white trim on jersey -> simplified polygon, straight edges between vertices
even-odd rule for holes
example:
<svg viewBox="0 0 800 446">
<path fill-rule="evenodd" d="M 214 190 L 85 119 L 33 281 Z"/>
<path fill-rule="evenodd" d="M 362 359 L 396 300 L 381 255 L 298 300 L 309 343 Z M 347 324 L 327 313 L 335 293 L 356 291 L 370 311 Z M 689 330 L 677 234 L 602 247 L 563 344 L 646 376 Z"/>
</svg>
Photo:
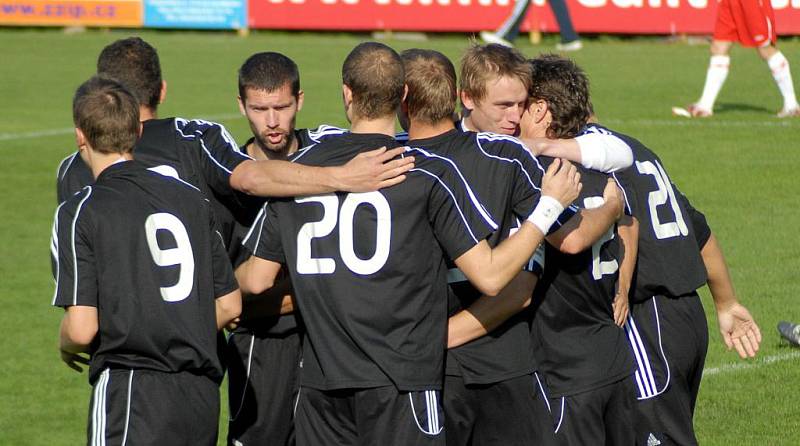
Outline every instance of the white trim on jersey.
<svg viewBox="0 0 800 446">
<path fill-rule="evenodd" d="M 539 388 L 544 400 L 548 410 L 548 412 L 552 413 L 551 406 L 549 401 L 549 397 L 547 395 L 541 382 L 539 377 L 538 372 L 534 372 L 534 376 L 537 382 Z"/>
<path fill-rule="evenodd" d="M 69 169 L 74 161 L 75 157 L 79 155 L 79 152 L 76 152 L 70 155 L 69 155 L 63 159 L 59 164 L 57 171 L 57 180 L 60 181 L 65 177 L 66 173 Z M 69 160 L 67 164 L 64 168 L 62 173 L 62 167 L 67 160 Z"/>
<path fill-rule="evenodd" d="M 71 227 L 71 243 L 73 262 L 74 277 L 73 290 L 73 305 L 77 305 L 78 276 L 77 257 L 75 243 L 77 222 L 81 211 L 84 204 L 92 194 L 92 186 L 87 186 L 83 189 L 87 190 L 87 194 L 79 203 L 76 210 L 76 213 L 73 219 Z"/>
<path fill-rule="evenodd" d="M 266 209 L 269 202 L 267 201 L 262 205 L 261 209 L 255 218 L 248 232 L 242 241 L 242 245 L 246 245 L 247 242 L 252 235 L 256 226 L 259 226 L 258 235 L 252 252 L 254 256 L 256 252 L 260 243 L 260 240 L 266 218 Z M 260 218 L 262 223 L 257 224 Z"/>
<path fill-rule="evenodd" d="M 235 421 L 238 417 L 243 407 L 247 390 L 247 387 L 249 383 L 252 360 L 253 356 L 254 342 L 255 338 L 255 334 L 251 334 L 251 340 L 248 355 L 247 365 L 246 370 L 246 377 L 242 391 L 238 408 L 234 413 L 231 406 L 230 408 L 229 421 Z M 236 335 L 233 332 L 231 336 Z"/>
<path fill-rule="evenodd" d="M 324 136 L 339 135 L 349 133 L 348 129 L 344 129 L 337 127 L 323 124 L 312 130 L 307 128 L 306 130 L 310 139 L 318 143 L 320 142 L 320 138 Z"/>
<path fill-rule="evenodd" d="M 618 186 L 621 190 L 622 191 L 625 203 L 625 206 L 628 210 L 630 214 L 633 214 L 633 209 L 631 206 L 629 201 L 627 192 L 625 188 L 622 184 L 617 177 L 616 173 L 612 173 L 611 175 Z"/>
<path fill-rule="evenodd" d="M 91 446 L 105 446 L 106 442 L 106 393 L 108 384 L 110 380 L 110 368 L 103 371 L 95 384 L 92 410 L 92 431 Z"/>
<path fill-rule="evenodd" d="M 431 158 L 439 159 L 451 165 L 451 167 L 455 170 L 462 182 L 473 205 L 479 212 L 488 225 L 495 231 L 499 226 L 494 220 L 490 214 L 480 202 L 467 181 L 463 176 L 455 163 L 451 159 L 435 154 L 429 152 L 421 148 L 415 147 L 407 147 L 405 152 L 416 151 L 420 152 L 425 156 Z M 420 170 L 432 175 L 431 173 L 422 169 L 415 168 L 410 171 Z M 445 186 L 450 193 L 452 197 L 452 191 Z M 439 181 L 443 186 L 444 184 L 439 178 Z"/>
<path fill-rule="evenodd" d="M 409 172 L 419 171 L 424 173 L 430 176 L 436 180 L 448 193 L 450 195 L 459 214 L 470 236 L 476 244 L 480 242 L 473 233 L 472 229 L 467 221 L 465 216 L 458 203 L 453 193 L 441 179 L 436 175 L 423 169 L 418 168 L 414 168 L 409 170 Z"/>
<path fill-rule="evenodd" d="M 558 433 L 563 422 L 565 411 L 565 397 L 561 396 L 561 410 L 559 420 L 557 425 L 554 430 L 554 434 Z"/>
<path fill-rule="evenodd" d="M 319 143 L 314 143 L 302 148 L 301 149 L 297 151 L 295 155 L 288 160 L 293 163 L 295 162 L 310 151 L 310 150 L 319 145 Z"/>
<path fill-rule="evenodd" d="M 302 386 L 299 386 L 298 389 L 297 397 L 296 398 L 293 409 L 293 417 L 296 416 L 296 412 L 299 402 L 302 389 Z"/>
<path fill-rule="evenodd" d="M 206 146 L 203 137 L 204 131 L 198 129 L 192 134 L 184 133 L 183 128 L 178 125 L 179 123 L 185 126 L 192 122 L 197 123 L 208 128 L 218 127 L 222 137 L 232 151 L 248 160 L 254 159 L 240 150 L 234 139 L 223 125 L 216 123 L 199 119 L 188 120 L 176 117 L 174 120 L 176 132 L 184 138 L 191 140 L 198 140 L 202 148 L 213 162 L 224 171 L 229 174 L 233 173 L 220 163 L 211 153 Z"/>
<path fill-rule="evenodd" d="M 517 164 L 526 177 L 530 185 L 537 191 L 541 191 L 541 187 L 535 184 L 528 173 L 524 168 L 519 160 L 515 159 L 510 159 L 488 154 L 483 148 L 480 142 L 481 139 L 485 139 L 491 141 L 495 141 L 500 140 L 509 142 L 520 145 L 520 150 L 525 152 L 536 164 L 544 176 L 545 170 L 536 157 L 532 155 L 528 148 L 518 139 L 504 135 L 483 132 L 477 134 L 476 141 L 481 152 L 487 157 L 503 161 Z"/>
<path fill-rule="evenodd" d="M 59 267 L 60 264 L 59 259 L 58 225 L 58 216 L 60 210 L 66 202 L 66 201 L 58 205 L 54 214 L 54 220 L 51 231 L 51 242 L 50 246 L 51 254 L 53 258 L 55 267 L 55 278 L 54 296 L 51 305 L 54 305 L 58 294 L 58 278 L 60 274 Z"/>
<path fill-rule="evenodd" d="M 127 442 L 128 433 L 129 429 L 130 417 L 131 404 L 132 392 L 132 384 L 134 371 L 132 368 L 129 373 L 128 381 L 127 394 L 127 401 L 126 410 L 124 431 L 121 446 L 125 446 Z"/>
</svg>

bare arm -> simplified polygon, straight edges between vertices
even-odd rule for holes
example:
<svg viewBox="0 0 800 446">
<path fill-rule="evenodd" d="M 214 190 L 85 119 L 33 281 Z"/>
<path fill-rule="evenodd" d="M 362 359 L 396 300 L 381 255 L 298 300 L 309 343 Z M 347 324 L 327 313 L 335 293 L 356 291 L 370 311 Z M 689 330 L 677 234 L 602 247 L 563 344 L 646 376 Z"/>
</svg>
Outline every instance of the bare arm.
<svg viewBox="0 0 800 446">
<path fill-rule="evenodd" d="M 279 197 L 322 194 L 338 191 L 357 192 L 372 191 L 397 184 L 405 179 L 404 173 L 413 167 L 413 157 L 405 157 L 398 159 L 392 159 L 405 152 L 403 147 L 388 150 L 384 147 L 373 151 L 361 153 L 343 166 L 329 167 L 306 166 L 286 161 L 272 160 L 257 161 L 253 160 L 244 161 L 233 170 L 230 179 L 230 184 L 232 188 L 250 195 L 273 197 Z"/>
<path fill-rule="evenodd" d="M 589 133 L 572 139 L 523 138 L 522 140 L 535 154 L 566 159 L 580 164 L 587 168 L 603 172 L 610 173 L 625 169 L 633 164 L 633 155 L 630 146 L 621 139 L 613 135 L 597 133 Z"/>
<path fill-rule="evenodd" d="M 512 316 L 530 304 L 532 293 L 538 279 L 535 274 L 522 270 L 496 297 L 482 296 L 466 309 L 459 312 L 449 318 L 448 327 L 448 348 L 455 348 L 485 335 L 495 329 Z"/>
<path fill-rule="evenodd" d="M 79 364 L 89 365 L 89 358 L 80 355 L 89 351 L 89 347 L 97 334 L 99 327 L 97 308 L 90 306 L 69 306 L 66 310 L 61 322 L 60 331 L 59 347 L 62 361 L 75 371 L 82 372 L 82 369 Z"/>
<path fill-rule="evenodd" d="M 484 240 L 454 260 L 457 266 L 477 289 L 486 295 L 495 296 L 515 277 L 530 258 L 565 205 L 570 203 L 578 196 L 581 187 L 580 176 L 570 163 L 556 160 L 549 167 L 543 178 L 542 185 L 542 198 L 531 216 L 521 225 L 520 229 L 493 249 Z M 543 226 L 538 218 L 546 214 L 550 217 L 547 224 Z"/>
<path fill-rule="evenodd" d="M 638 252 L 638 244 L 639 224 L 637 219 L 631 216 L 623 216 L 618 223 L 617 231 L 622 243 L 622 260 L 619 271 L 616 294 L 612 305 L 614 312 L 614 319 L 616 324 L 621 327 L 625 324 L 629 310 L 629 295 L 630 287 L 635 269 Z"/>
<path fill-rule="evenodd" d="M 709 239 L 702 249 L 701 253 L 708 275 L 708 284 L 717 312 L 719 328 L 728 350 L 735 348 L 741 358 L 754 357 L 759 349 L 761 338 L 760 329 L 747 309 L 739 303 L 730 276 L 720 245 L 712 233 Z"/>
<path fill-rule="evenodd" d="M 604 191 L 604 204 L 598 208 L 590 209 L 583 209 L 554 233 L 547 237 L 548 242 L 560 251 L 569 254 L 576 254 L 590 247 L 606 233 L 622 214 L 623 206 L 623 197 L 616 183 L 610 178 Z"/>
<path fill-rule="evenodd" d="M 225 295 L 216 298 L 215 303 L 217 328 L 219 331 L 230 324 L 240 316 L 242 308 L 242 303 L 241 292 L 237 289 Z"/>
</svg>

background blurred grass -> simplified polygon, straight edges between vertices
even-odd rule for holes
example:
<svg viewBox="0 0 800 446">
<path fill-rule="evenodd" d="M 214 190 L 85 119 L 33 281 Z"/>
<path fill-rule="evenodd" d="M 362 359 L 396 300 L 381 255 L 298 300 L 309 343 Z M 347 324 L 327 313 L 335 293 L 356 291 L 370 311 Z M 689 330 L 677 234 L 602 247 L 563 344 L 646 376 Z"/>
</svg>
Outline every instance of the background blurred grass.
<svg viewBox="0 0 800 446">
<path fill-rule="evenodd" d="M 714 371 L 704 378 L 695 420 L 701 445 L 759 444 L 794 445 L 800 440 L 799 354 L 779 342 L 774 326 L 781 319 L 800 320 L 799 292 L 800 248 L 796 168 L 800 165 L 800 120 L 782 121 L 773 117 L 782 103 L 768 71 L 752 50 L 734 48 L 730 77 L 719 99 L 717 114 L 709 120 L 687 120 L 670 117 L 670 106 L 688 104 L 699 96 L 708 62 L 707 45 L 666 44 L 656 39 L 600 39 L 587 41 L 585 49 L 572 55 L 591 77 L 594 106 L 602 123 L 635 136 L 660 154 L 673 179 L 707 217 L 724 248 L 739 295 L 760 323 L 764 337 L 759 360 L 742 362 L 721 343 L 708 292 L 702 291 L 709 316 L 711 340 L 706 367 Z M 61 159 L 75 150 L 71 127 L 71 97 L 76 87 L 94 72 L 97 54 L 109 42 L 136 33 L 158 48 L 169 93 L 159 115 L 210 119 L 224 123 L 241 143 L 250 135 L 246 121 L 237 114 L 236 69 L 251 53 L 270 50 L 285 53 L 299 64 L 306 101 L 297 126 L 345 125 L 340 99 L 340 69 L 343 58 L 364 35 L 260 32 L 245 38 L 226 33 L 107 31 L 65 34 L 57 30 L 0 29 L 0 300 L 0 325 L 9 329 L 0 347 L 0 445 L 68 445 L 84 443 L 89 390 L 85 375 L 79 375 L 60 364 L 56 346 L 59 310 L 49 307 L 53 290 L 47 248 L 55 203 L 55 169 Z M 453 35 L 433 38 L 426 42 L 387 41 L 398 50 L 415 46 L 439 49 L 457 62 L 469 39 Z M 781 42 L 781 48 L 794 67 L 796 85 L 800 86 L 800 42 Z M 521 51 L 532 57 L 552 47 L 533 47 L 520 38 Z M 224 440 L 227 412 L 223 410 L 220 435 Z"/>
</svg>

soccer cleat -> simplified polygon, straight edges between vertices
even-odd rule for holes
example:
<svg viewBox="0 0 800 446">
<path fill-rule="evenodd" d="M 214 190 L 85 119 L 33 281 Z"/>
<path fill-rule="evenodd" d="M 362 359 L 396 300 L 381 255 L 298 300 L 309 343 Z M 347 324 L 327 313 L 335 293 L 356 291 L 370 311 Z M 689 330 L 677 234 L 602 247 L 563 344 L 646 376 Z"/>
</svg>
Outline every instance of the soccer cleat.
<svg viewBox="0 0 800 446">
<path fill-rule="evenodd" d="M 489 44 L 498 44 L 507 47 L 512 48 L 515 46 L 511 42 L 505 39 L 493 32 L 487 31 L 481 31 L 479 35 L 482 41 Z"/>
<path fill-rule="evenodd" d="M 794 107 L 796 108 L 786 109 L 782 109 L 778 112 L 776 116 L 779 118 L 783 118 L 800 117 L 800 107 Z"/>
<path fill-rule="evenodd" d="M 684 108 L 682 107 L 672 107 L 672 111 L 673 115 L 678 116 L 689 118 L 698 117 L 704 118 L 709 117 L 713 115 L 712 111 L 700 107 L 696 104 L 691 104 Z"/>
<path fill-rule="evenodd" d="M 578 39 L 569 42 L 557 43 L 555 47 L 557 51 L 568 52 L 573 51 L 577 51 L 583 48 L 582 41 Z"/>
<path fill-rule="evenodd" d="M 779 322 L 777 328 L 782 338 L 783 338 L 791 344 L 800 347 L 800 324 L 795 324 L 784 321 Z"/>
</svg>

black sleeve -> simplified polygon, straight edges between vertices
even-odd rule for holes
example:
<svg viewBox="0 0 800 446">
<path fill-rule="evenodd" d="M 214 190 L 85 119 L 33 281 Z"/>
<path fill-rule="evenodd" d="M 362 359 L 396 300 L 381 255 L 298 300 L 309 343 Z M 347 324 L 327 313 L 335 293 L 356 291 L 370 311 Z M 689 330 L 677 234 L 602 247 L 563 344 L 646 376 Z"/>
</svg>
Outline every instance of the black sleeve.
<svg viewBox="0 0 800 446">
<path fill-rule="evenodd" d="M 285 256 L 281 241 L 278 220 L 278 215 L 275 208 L 278 202 L 269 202 L 264 204 L 261 211 L 254 222 L 243 242 L 244 247 L 258 257 L 268 260 L 284 264 L 286 263 Z"/>
<path fill-rule="evenodd" d="M 215 220 L 213 211 L 207 206 L 209 218 L 209 225 L 211 232 L 211 243 L 212 265 L 214 277 L 214 296 L 217 298 L 224 296 L 239 288 L 229 259 L 223 238 Z"/>
<path fill-rule="evenodd" d="M 97 275 L 94 255 L 91 245 L 91 237 L 92 225 L 85 209 L 87 203 L 91 195 L 91 187 L 88 187 L 59 207 L 54 220 L 53 231 L 54 238 L 51 247 L 55 260 L 55 276 L 56 281 L 53 305 L 63 307 L 78 305 L 98 307 Z"/>
<path fill-rule="evenodd" d="M 460 174 L 453 164 L 445 169 L 440 177 L 435 178 L 428 197 L 428 214 L 433 228 L 439 242 L 449 258 L 456 259 L 480 242 L 497 229 L 497 225 Z"/>
<path fill-rule="evenodd" d="M 76 152 L 67 157 L 60 163 L 57 174 L 56 190 L 58 203 L 62 203 L 80 191 L 86 186 L 94 183 L 94 178 L 92 172 L 79 155 L 80 153 Z"/>
<path fill-rule="evenodd" d="M 705 245 L 708 241 L 711 235 L 711 229 L 708 224 L 705 215 L 701 212 L 694 208 L 688 199 L 673 183 L 673 188 L 680 206 L 684 208 L 687 211 L 689 219 L 691 220 L 695 238 L 699 249 L 702 250 Z"/>
</svg>

